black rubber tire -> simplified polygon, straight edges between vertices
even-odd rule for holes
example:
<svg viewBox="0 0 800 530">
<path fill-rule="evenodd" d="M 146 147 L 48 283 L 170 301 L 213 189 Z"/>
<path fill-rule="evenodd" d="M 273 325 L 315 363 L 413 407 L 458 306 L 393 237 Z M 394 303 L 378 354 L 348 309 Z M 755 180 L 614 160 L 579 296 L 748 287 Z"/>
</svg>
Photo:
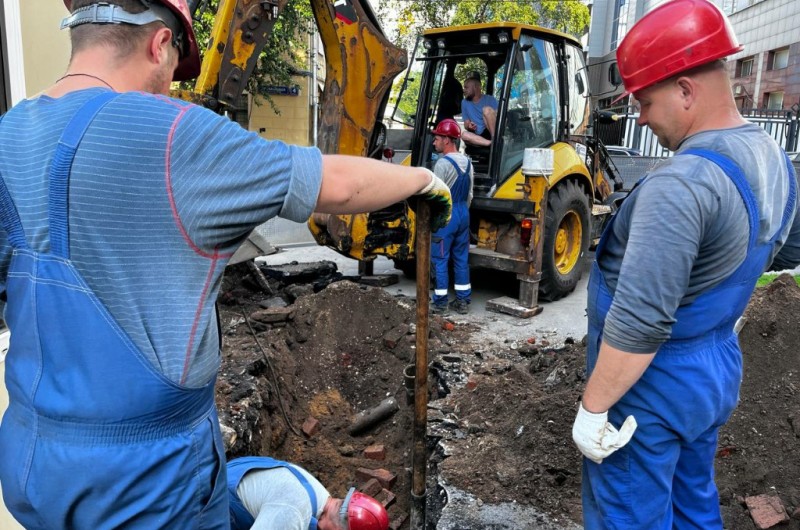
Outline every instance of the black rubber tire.
<svg viewBox="0 0 800 530">
<path fill-rule="evenodd" d="M 406 278 L 412 280 L 416 280 L 416 262 L 415 258 L 410 260 L 395 260 L 394 263 L 395 268 L 401 271 Z"/>
<path fill-rule="evenodd" d="M 583 275 L 584 260 L 590 241 L 590 230 L 591 214 L 588 197 L 576 181 L 566 181 L 557 185 L 555 189 L 550 191 L 546 215 L 542 262 L 542 276 L 539 288 L 539 298 L 544 301 L 554 301 L 562 298 L 573 291 Z M 567 217 L 575 214 L 580 220 L 581 230 L 580 252 L 577 259 L 568 270 L 559 270 L 557 260 L 556 243 L 559 226 L 564 222 Z"/>
</svg>

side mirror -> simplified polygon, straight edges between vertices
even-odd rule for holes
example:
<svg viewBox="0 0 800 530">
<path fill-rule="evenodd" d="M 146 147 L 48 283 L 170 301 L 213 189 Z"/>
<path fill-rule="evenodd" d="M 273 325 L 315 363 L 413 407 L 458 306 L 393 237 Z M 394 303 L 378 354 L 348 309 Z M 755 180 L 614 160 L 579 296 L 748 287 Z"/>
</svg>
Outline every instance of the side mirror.
<svg viewBox="0 0 800 530">
<path fill-rule="evenodd" d="M 623 84 L 621 76 L 619 72 L 617 63 L 613 62 L 609 67 L 608 74 L 608 79 L 609 83 L 615 87 L 618 87 Z"/>
</svg>

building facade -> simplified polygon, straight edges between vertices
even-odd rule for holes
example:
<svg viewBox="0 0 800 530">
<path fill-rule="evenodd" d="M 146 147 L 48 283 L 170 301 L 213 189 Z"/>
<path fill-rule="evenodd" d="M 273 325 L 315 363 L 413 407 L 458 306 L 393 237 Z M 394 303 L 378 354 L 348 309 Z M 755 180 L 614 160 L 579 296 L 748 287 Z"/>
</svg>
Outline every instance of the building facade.
<svg viewBox="0 0 800 530">
<path fill-rule="evenodd" d="M 729 58 L 729 67 L 737 104 L 741 110 L 759 109 L 782 110 L 800 107 L 800 31 L 800 0 L 712 0 L 728 15 L 739 40 L 745 47 L 744 51 Z M 616 48 L 631 26 L 645 14 L 668 0 L 594 0 L 588 43 L 588 61 L 591 81 L 598 104 L 608 107 L 615 96 L 622 93 L 622 87 L 616 87 L 610 82 L 609 68 L 614 61 Z"/>
</svg>

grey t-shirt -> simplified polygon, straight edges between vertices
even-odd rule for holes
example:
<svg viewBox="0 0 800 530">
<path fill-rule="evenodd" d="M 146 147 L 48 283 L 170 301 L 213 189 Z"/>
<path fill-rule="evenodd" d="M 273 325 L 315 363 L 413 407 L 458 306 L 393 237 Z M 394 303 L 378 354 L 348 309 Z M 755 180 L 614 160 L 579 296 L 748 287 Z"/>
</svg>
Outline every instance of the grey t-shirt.
<svg viewBox="0 0 800 530">
<path fill-rule="evenodd" d="M 255 470 L 246 473 L 236 490 L 238 496 L 245 508 L 256 520 L 251 530 L 308 530 L 311 518 L 311 503 L 308 493 L 298 479 L 285 467 L 271 469 Z M 316 494 L 317 508 L 315 518 L 319 518 L 330 495 L 323 485 L 314 477 L 303 469 L 296 467 L 309 482 Z"/>
<path fill-rule="evenodd" d="M 468 197 L 468 204 L 471 204 L 473 194 L 474 170 L 472 166 L 469 162 L 469 158 L 461 153 L 455 152 L 441 157 L 436 163 L 434 167 L 434 174 L 444 181 L 448 188 L 452 188 L 457 179 L 458 174 L 450 161 L 444 160 L 445 157 L 450 158 L 458 165 L 462 172 L 466 170 L 469 164 L 470 169 L 470 189 Z"/>
<path fill-rule="evenodd" d="M 722 282 L 742 263 L 746 255 L 749 227 L 745 205 L 733 181 L 714 163 L 696 156 L 678 156 L 689 148 L 709 149 L 732 159 L 741 168 L 757 199 L 759 211 L 758 242 L 763 242 L 773 237 L 779 228 L 788 196 L 789 187 L 785 158 L 777 144 L 757 125 L 747 124 L 735 128 L 701 132 L 684 140 L 673 157 L 664 161 L 651 171 L 636 191 L 628 197 L 618 213 L 604 253 L 598 263 L 614 298 L 605 322 L 604 340 L 616 348 L 633 353 L 652 353 L 670 336 L 676 310 Z M 775 252 L 789 238 L 786 249 L 776 260 L 787 266 L 800 265 L 800 218 L 795 217 L 779 237 Z"/>
</svg>

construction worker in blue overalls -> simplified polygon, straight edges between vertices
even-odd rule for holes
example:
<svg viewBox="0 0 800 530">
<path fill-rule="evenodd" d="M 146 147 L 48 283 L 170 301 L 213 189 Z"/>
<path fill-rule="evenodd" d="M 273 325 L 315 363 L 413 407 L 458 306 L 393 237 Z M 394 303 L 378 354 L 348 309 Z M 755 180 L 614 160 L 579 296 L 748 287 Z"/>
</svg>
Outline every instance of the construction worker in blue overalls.
<svg viewBox="0 0 800 530">
<path fill-rule="evenodd" d="M 231 530 L 269 530 L 273 529 L 290 530 L 387 530 L 389 523 L 388 515 L 383 505 L 375 499 L 351 488 L 344 500 L 333 497 L 319 481 L 304 469 L 296 465 L 267 457 L 245 457 L 232 460 L 227 464 L 231 522 Z"/>
<path fill-rule="evenodd" d="M 454 119 L 443 119 L 432 132 L 434 136 L 433 147 L 440 155 L 434 167 L 434 173 L 438 176 L 449 186 L 453 200 L 453 215 L 448 225 L 432 234 L 431 260 L 435 271 L 435 283 L 432 308 L 433 314 L 445 314 L 451 309 L 460 314 L 467 314 L 471 300 L 471 288 L 468 261 L 470 238 L 469 206 L 471 202 L 474 176 L 470 159 L 458 151 L 462 131 Z M 448 305 L 449 275 L 449 263 L 453 262 L 455 299 Z"/>
<path fill-rule="evenodd" d="M 645 176 L 625 200 L 600 239 L 588 287 L 587 385 L 573 426 L 573 439 L 584 456 L 582 483 L 584 525 L 587 530 L 652 530 L 723 529 L 713 467 L 719 430 L 736 407 L 742 374 L 742 356 L 735 327 L 760 277 L 787 241 L 787 250 L 800 244 L 795 175 L 786 155 L 763 129 L 744 120 L 737 110 L 723 58 L 742 50 L 725 15 L 708 0 L 673 0 L 653 10 L 632 27 L 617 50 L 618 67 L 626 88 L 640 103 L 639 126 L 649 125 L 662 146 L 676 152 Z"/>
<path fill-rule="evenodd" d="M 190 80 L 200 73 L 199 53 L 187 0 L 63 0 L 70 13 L 61 26 L 69 30 L 73 48 L 68 71 L 40 95 L 21 101 L 1 117 L 0 130 L 0 300 L 11 335 L 4 371 L 10 403 L 0 426 L 0 479 L 5 504 L 15 519 L 28 529 L 92 529 L 125 528 L 226 529 L 230 526 L 224 449 L 214 403 L 214 384 L 221 357 L 215 303 L 225 266 L 252 229 L 278 215 L 300 222 L 315 212 L 363 212 L 385 207 L 416 193 L 431 205 L 433 225 L 441 227 L 449 220 L 449 189 L 430 171 L 355 157 L 327 157 L 314 147 L 290 146 L 258 137 L 208 109 L 168 97 L 172 81 Z"/>
</svg>

